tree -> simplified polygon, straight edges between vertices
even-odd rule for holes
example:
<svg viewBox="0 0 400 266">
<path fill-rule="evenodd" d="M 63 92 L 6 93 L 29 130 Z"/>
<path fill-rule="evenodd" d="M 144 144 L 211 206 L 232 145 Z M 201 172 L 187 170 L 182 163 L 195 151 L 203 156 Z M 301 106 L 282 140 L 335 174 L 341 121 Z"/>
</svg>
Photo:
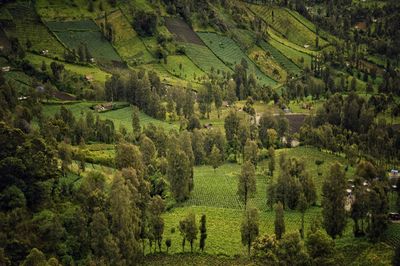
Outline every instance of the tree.
<svg viewBox="0 0 400 266">
<path fill-rule="evenodd" d="M 71 165 L 72 161 L 72 155 L 71 150 L 65 142 L 64 142 L 60 144 L 58 153 L 59 155 L 59 157 L 62 162 L 62 167 L 61 167 L 63 175 L 65 176 L 67 171 L 69 170 L 69 166 Z"/>
<path fill-rule="evenodd" d="M 345 227 L 346 223 L 345 198 L 346 189 L 345 172 L 341 168 L 340 163 L 335 163 L 330 167 L 330 172 L 326 178 L 323 184 L 322 188 L 323 224 L 326 231 L 332 238 L 336 238 L 337 235 L 341 235 Z"/>
<path fill-rule="evenodd" d="M 166 238 L 165 244 L 167 248 L 167 254 L 169 250 L 169 249 L 171 246 L 171 240 L 169 237 L 167 240 Z"/>
<path fill-rule="evenodd" d="M 93 12 L 94 11 L 94 7 L 93 0 L 88 0 L 88 10 L 89 12 Z"/>
<path fill-rule="evenodd" d="M 45 255 L 39 249 L 35 248 L 33 248 L 27 256 L 25 260 L 23 261 L 22 266 L 43 266 L 47 265 L 47 263 Z"/>
<path fill-rule="evenodd" d="M 159 195 L 155 195 L 150 201 L 149 206 L 150 217 L 151 233 L 154 237 L 154 238 L 158 245 L 159 249 L 160 253 L 161 252 L 161 248 L 164 229 L 164 221 L 162 217 L 161 216 L 162 213 L 165 209 L 164 201 L 162 199 Z"/>
<path fill-rule="evenodd" d="M 168 165 L 167 170 L 167 174 L 171 187 L 171 192 L 175 199 L 179 202 L 183 201 L 189 197 L 190 189 L 190 183 L 192 168 L 191 168 L 189 159 L 186 153 L 178 147 L 172 147 L 167 155 Z"/>
<path fill-rule="evenodd" d="M 214 170 L 215 173 L 216 168 L 218 168 L 222 163 L 222 158 L 221 153 L 217 146 L 215 145 L 214 144 L 210 155 L 210 163 L 211 163 Z"/>
<path fill-rule="evenodd" d="M 250 161 L 256 168 L 258 161 L 258 147 L 256 142 L 249 139 L 248 138 L 244 147 L 244 161 Z"/>
<path fill-rule="evenodd" d="M 369 214 L 370 212 L 369 220 L 369 224 L 367 230 L 368 236 L 371 241 L 375 242 L 379 241 L 382 235 L 387 228 L 388 224 L 387 212 L 388 214 L 388 199 L 385 191 L 383 186 L 378 181 L 374 181 L 374 182 L 369 193 Z"/>
<path fill-rule="evenodd" d="M 275 220 L 274 224 L 275 228 L 275 234 L 277 239 L 280 240 L 285 232 L 285 226 L 284 215 L 283 204 L 280 202 L 278 202 L 275 206 Z"/>
<path fill-rule="evenodd" d="M 297 208 L 301 213 L 301 227 L 300 232 L 301 238 L 304 238 L 304 219 L 305 213 L 308 207 L 308 203 L 306 198 L 304 194 L 305 193 L 301 193 L 299 199 Z"/>
<path fill-rule="evenodd" d="M 107 263 L 114 264 L 118 263 L 121 259 L 120 255 L 120 251 L 118 246 L 117 241 L 114 236 L 110 233 L 109 223 L 104 212 L 99 209 L 101 208 L 96 208 L 95 212 L 92 216 L 92 221 L 89 226 L 90 246 L 94 256 L 100 261 L 102 259 L 107 261 Z"/>
<path fill-rule="evenodd" d="M 238 189 L 237 193 L 239 197 L 244 203 L 245 208 L 246 208 L 248 199 L 252 197 L 253 197 L 256 192 L 256 183 L 255 168 L 253 164 L 249 161 L 246 161 L 242 166 L 241 173 L 239 176 Z"/>
<path fill-rule="evenodd" d="M 245 211 L 244 217 L 242 221 L 241 228 L 241 236 L 242 244 L 247 246 L 248 252 L 249 257 L 250 255 L 251 245 L 253 241 L 254 241 L 259 234 L 259 214 L 257 209 L 255 208 L 247 208 Z"/>
<path fill-rule="evenodd" d="M 279 241 L 277 251 L 276 251 L 278 259 L 281 265 L 310 265 L 309 257 L 305 249 L 300 237 L 298 233 L 288 233 Z"/>
<path fill-rule="evenodd" d="M 121 174 L 117 174 L 114 178 L 110 191 L 109 200 L 111 223 L 111 231 L 117 239 L 117 241 L 123 259 L 129 264 L 137 260 L 140 253 L 140 246 L 138 238 L 140 231 L 140 211 L 136 204 L 136 200 L 138 199 L 138 195 L 137 190 L 132 188 L 132 183 L 128 180 L 123 178 Z"/>
<path fill-rule="evenodd" d="M 306 243 L 307 250 L 309 255 L 313 261 L 313 265 L 340 265 L 344 262 L 341 262 L 341 256 L 336 252 L 335 248 L 335 244 L 334 240 L 327 235 L 323 230 L 317 229 L 317 230 L 309 232 L 307 236 Z"/>
<path fill-rule="evenodd" d="M 139 110 L 135 105 L 132 110 L 132 124 L 133 134 L 136 139 L 140 136 L 141 130 L 140 121 Z"/>
<path fill-rule="evenodd" d="M 207 215 L 203 214 L 200 221 L 200 242 L 199 246 L 202 252 L 203 250 L 204 252 L 205 245 L 205 241 L 207 237 L 206 220 L 206 216 Z"/>
<path fill-rule="evenodd" d="M 268 163 L 268 167 L 270 175 L 270 176 L 274 176 L 273 175 L 275 168 L 275 151 L 273 147 L 270 147 L 268 150 L 268 156 L 269 160 Z"/>
<path fill-rule="evenodd" d="M 400 266 L 400 244 L 397 244 L 397 247 L 396 247 L 392 261 L 393 266 Z"/>
<path fill-rule="evenodd" d="M 130 167 L 136 170 L 137 174 L 143 176 L 144 174 L 144 167 L 143 162 L 142 155 L 138 147 L 132 144 L 126 142 L 122 142 L 117 144 L 116 149 L 115 162 L 117 169 L 130 168 Z"/>
<path fill-rule="evenodd" d="M 181 234 L 183 237 L 182 245 L 184 251 L 185 240 L 189 241 L 191 248 L 191 252 L 193 252 L 193 244 L 195 239 L 196 241 L 197 237 L 198 229 L 196 223 L 196 218 L 194 213 L 190 212 L 184 219 L 179 222 L 179 227 Z"/>
</svg>

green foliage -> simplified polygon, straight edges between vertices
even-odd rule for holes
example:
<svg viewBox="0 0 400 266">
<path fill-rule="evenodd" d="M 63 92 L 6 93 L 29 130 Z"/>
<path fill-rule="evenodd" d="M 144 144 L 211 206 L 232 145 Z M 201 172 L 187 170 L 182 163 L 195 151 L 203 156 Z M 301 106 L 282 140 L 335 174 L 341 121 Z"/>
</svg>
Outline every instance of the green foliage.
<svg viewBox="0 0 400 266">
<path fill-rule="evenodd" d="M 285 228 L 284 213 L 283 206 L 281 202 L 278 202 L 275 207 L 275 223 L 274 221 L 275 229 L 275 234 L 278 240 L 280 240 L 281 239 L 285 232 Z"/>
<path fill-rule="evenodd" d="M 336 163 L 331 166 L 330 172 L 327 176 L 322 188 L 323 194 L 322 203 L 323 209 L 324 227 L 328 234 L 334 239 L 337 235 L 342 235 L 344 229 L 346 224 L 345 197 L 345 186 L 346 188 L 345 174 L 341 167 L 340 163 Z"/>
<path fill-rule="evenodd" d="M 250 208 L 252 207 L 245 209 L 245 212 L 241 226 L 241 236 L 242 244 L 247 246 L 248 250 L 248 255 L 250 255 L 250 251 L 252 242 L 254 241 L 259 234 L 259 217 L 258 210 L 255 208 Z"/>
<path fill-rule="evenodd" d="M 243 202 L 246 208 L 249 199 L 254 197 L 256 192 L 256 183 L 255 168 L 253 164 L 249 161 L 247 161 L 242 165 L 241 174 L 239 174 L 238 188 L 237 193 L 239 197 Z"/>
</svg>

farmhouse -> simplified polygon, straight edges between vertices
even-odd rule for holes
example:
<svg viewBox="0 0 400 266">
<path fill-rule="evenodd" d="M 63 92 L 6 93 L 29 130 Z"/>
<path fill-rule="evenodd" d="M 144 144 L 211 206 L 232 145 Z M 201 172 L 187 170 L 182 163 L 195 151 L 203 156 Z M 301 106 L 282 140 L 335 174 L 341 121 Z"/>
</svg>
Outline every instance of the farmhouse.
<svg viewBox="0 0 400 266">
<path fill-rule="evenodd" d="M 11 68 L 10 66 L 3 66 L 5 67 L 1 67 L 1 71 L 4 72 L 9 72 Z"/>
<path fill-rule="evenodd" d="M 103 112 L 108 110 L 112 110 L 113 108 L 113 103 L 110 102 L 108 103 L 99 104 L 93 107 L 95 111 L 99 112 Z"/>
<path fill-rule="evenodd" d="M 94 82 L 92 81 L 94 80 L 92 75 L 85 75 L 85 80 L 86 80 L 90 82 Z"/>
</svg>

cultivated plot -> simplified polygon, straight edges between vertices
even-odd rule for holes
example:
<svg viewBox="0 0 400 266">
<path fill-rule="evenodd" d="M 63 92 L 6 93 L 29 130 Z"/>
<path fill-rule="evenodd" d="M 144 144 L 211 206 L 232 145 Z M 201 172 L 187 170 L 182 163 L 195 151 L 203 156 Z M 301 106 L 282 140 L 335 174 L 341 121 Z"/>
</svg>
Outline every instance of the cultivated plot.
<svg viewBox="0 0 400 266">
<path fill-rule="evenodd" d="M 246 60 L 248 67 L 249 72 L 254 74 L 258 82 L 263 85 L 268 85 L 272 86 L 276 85 L 276 81 L 261 72 L 254 62 L 250 60 L 247 56 L 240 48 L 231 38 L 221 35 L 213 33 L 197 33 L 200 37 L 212 51 L 216 54 L 218 58 L 225 62 L 225 64 L 232 68 L 237 64 L 241 63 L 242 59 Z"/>
<path fill-rule="evenodd" d="M 100 31 L 96 24 L 91 20 L 81 20 L 79 21 L 66 21 L 60 22 L 56 21 L 46 22 L 47 25 L 54 33 L 60 40 L 62 43 L 71 49 L 75 49 L 77 51 L 83 47 L 87 46 L 88 49 L 92 56 L 95 60 L 104 61 L 110 61 L 121 62 L 121 59 L 113 47 Z"/>
</svg>

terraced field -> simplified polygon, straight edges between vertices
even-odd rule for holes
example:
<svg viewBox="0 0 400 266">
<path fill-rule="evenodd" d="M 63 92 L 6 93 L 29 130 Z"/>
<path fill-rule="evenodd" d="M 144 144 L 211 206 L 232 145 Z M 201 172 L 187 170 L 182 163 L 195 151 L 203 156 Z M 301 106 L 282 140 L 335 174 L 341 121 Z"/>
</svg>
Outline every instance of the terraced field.
<svg viewBox="0 0 400 266">
<path fill-rule="evenodd" d="M 58 41 L 40 20 L 40 19 L 36 14 L 34 9 L 32 5 L 21 3 L 17 3 L 6 6 L 12 16 L 15 24 L 15 27 L 12 26 L 4 27 L 6 34 L 9 38 L 13 37 L 17 38 L 24 49 L 26 48 L 26 44 L 29 39 L 32 44 L 31 49 L 36 51 L 40 53 L 40 52 L 44 50 L 48 50 L 48 55 L 52 57 L 57 57 L 61 58 L 63 54 L 65 49 L 62 44 Z"/>
<path fill-rule="evenodd" d="M 165 20 L 166 26 L 169 31 L 173 34 L 175 35 L 176 40 L 180 42 L 191 43 L 201 45 L 205 45 L 202 41 L 196 34 L 183 20 L 176 18 L 170 18 L 166 17 Z"/>
<path fill-rule="evenodd" d="M 129 22 L 119 9 L 114 12 L 108 15 L 108 22 L 113 26 L 114 32 L 114 43 L 115 47 L 123 59 L 131 65 L 136 65 L 145 64 L 156 60 L 151 55 L 147 50 L 143 43 L 136 32 L 134 30 Z M 104 23 L 104 19 L 98 19 L 96 24 Z"/>
<path fill-rule="evenodd" d="M 94 81 L 104 84 L 107 78 L 111 76 L 112 75 L 108 73 L 103 71 L 98 68 L 88 66 L 84 66 L 66 63 L 62 61 L 62 65 L 63 64 L 65 69 L 72 72 L 83 76 L 87 75 L 91 75 L 92 76 Z M 41 56 L 34 54 L 29 53 L 26 55 L 26 59 L 33 63 L 36 67 L 40 67 L 43 61 L 49 66 L 54 60 L 51 59 L 43 56 Z"/>
<path fill-rule="evenodd" d="M 90 18 L 94 19 L 100 16 L 104 16 L 104 11 L 110 12 L 114 9 L 109 5 L 109 1 L 93 1 L 94 3 L 94 8 L 93 12 L 88 11 L 88 0 L 75 0 L 71 1 L 59 0 L 35 0 L 35 7 L 38 13 L 43 19 L 47 21 L 58 20 L 80 20 Z M 102 11 L 100 8 L 100 2 L 102 6 Z"/>
<path fill-rule="evenodd" d="M 268 6 L 262 5 L 253 5 L 249 4 L 248 6 L 250 10 L 263 19 L 271 27 L 278 32 L 284 37 L 290 41 L 300 46 L 308 47 L 311 49 L 317 49 L 316 45 L 315 47 L 316 34 L 297 19 L 293 16 L 285 9 L 269 5 Z M 321 37 L 319 39 L 319 47 L 326 47 L 329 43 Z"/>
<path fill-rule="evenodd" d="M 225 164 L 218 168 L 214 171 L 211 166 L 199 166 L 194 168 L 194 190 L 189 200 L 180 207 L 174 209 L 164 214 L 165 224 L 164 238 L 172 238 L 172 246 L 170 250 L 174 253 L 181 252 L 181 236 L 177 228 L 179 221 L 191 211 L 197 215 L 195 219 L 200 219 L 201 214 L 206 214 L 207 218 L 207 227 L 208 237 L 206 243 L 206 251 L 210 254 L 225 254 L 231 256 L 237 254 L 244 255 L 246 251 L 242 245 L 239 230 L 242 219 L 243 207 L 236 194 L 237 188 L 237 176 L 240 171 L 240 165 L 234 164 Z M 275 155 L 279 158 L 280 153 L 286 153 L 289 157 L 302 158 L 307 158 L 306 167 L 315 181 L 319 197 L 320 195 L 323 178 L 332 163 L 337 160 L 345 164 L 344 158 L 322 152 L 314 148 L 298 147 L 299 148 L 277 150 Z M 268 233 L 271 234 L 274 232 L 274 220 L 275 214 L 266 205 L 266 190 L 267 180 L 265 176 L 258 175 L 257 180 L 257 192 L 255 198 L 251 200 L 251 204 L 259 208 L 260 212 L 260 234 Z M 286 210 L 285 215 L 286 232 L 298 232 L 300 219 L 300 213 L 296 211 Z M 307 231 L 313 220 L 321 214 L 321 207 L 312 207 L 306 212 L 305 221 Z M 314 161 L 319 158 L 324 158 L 325 162 L 320 166 L 324 176 L 317 175 L 317 168 Z M 349 221 L 346 232 L 342 239 L 347 237 L 352 238 L 352 223 Z M 257 172 L 261 172 L 263 168 L 267 166 L 268 161 L 263 161 L 259 164 Z M 352 176 L 354 170 L 350 168 L 347 176 Z M 280 174 L 278 169 L 274 174 L 274 179 Z M 171 231 L 171 228 L 175 228 L 175 232 Z M 197 250 L 197 241 L 194 246 Z"/>
<path fill-rule="evenodd" d="M 285 45 L 282 43 L 272 38 L 267 42 L 276 49 L 286 57 L 288 58 L 298 66 L 301 68 L 301 67 L 306 66 L 310 66 L 311 64 L 311 56 L 308 54 L 304 53 Z"/>
<path fill-rule="evenodd" d="M 46 22 L 47 26 L 50 28 L 63 44 L 71 49 L 78 51 L 79 47 L 81 47 L 86 44 L 91 54 L 96 60 L 101 61 L 110 61 L 121 62 L 121 59 L 113 47 L 104 37 L 95 23 L 91 20 L 81 20 L 79 21 L 68 21 L 64 22 L 56 21 Z"/>
<path fill-rule="evenodd" d="M 209 72 L 212 68 L 216 71 L 218 70 L 227 72 L 231 72 L 232 70 L 226 66 L 223 62 L 210 51 L 208 47 L 194 44 L 186 43 L 187 44 L 183 44 L 185 48 L 185 53 L 192 61 L 192 62 L 205 72 Z"/>
<path fill-rule="evenodd" d="M 186 80 L 200 83 L 201 79 L 204 75 L 205 77 L 205 72 L 204 72 L 195 65 L 194 64 L 187 56 L 181 55 L 172 55 L 167 57 L 167 64 L 163 64 L 167 71 L 173 75 L 183 79 Z"/>
<path fill-rule="evenodd" d="M 264 41 L 263 40 L 260 44 L 260 45 L 264 50 L 269 51 L 272 57 L 282 66 L 286 69 L 288 73 L 290 73 L 295 74 L 295 75 L 300 73 L 301 69 L 295 64 L 280 52 L 280 51 L 270 44 Z"/>
<path fill-rule="evenodd" d="M 268 85 L 272 86 L 276 85 L 276 81 L 262 73 L 252 60 L 250 60 L 247 56 L 233 40 L 228 37 L 221 35 L 213 33 L 197 33 L 200 37 L 213 52 L 227 65 L 233 68 L 236 64 L 240 64 L 241 60 L 244 59 L 247 61 L 248 67 L 250 72 L 254 73 L 258 82 L 264 85 Z"/>
<path fill-rule="evenodd" d="M 132 120 L 131 122 L 132 109 L 128 107 L 120 109 L 101 113 L 97 113 L 101 119 L 109 119 L 113 121 L 116 129 L 118 129 L 121 125 L 125 127 L 128 131 L 132 131 Z M 71 110 L 75 117 L 79 117 L 82 112 L 95 112 L 89 108 L 97 102 L 76 102 L 76 103 L 65 105 L 65 107 Z M 160 120 L 155 119 L 141 112 L 140 115 L 140 121 L 142 126 L 152 123 L 157 126 L 160 126 L 167 130 L 174 128 L 178 129 L 177 125 L 168 123 Z M 44 105 L 43 110 L 43 114 L 49 116 L 54 116 L 60 109 L 61 105 Z"/>
</svg>

